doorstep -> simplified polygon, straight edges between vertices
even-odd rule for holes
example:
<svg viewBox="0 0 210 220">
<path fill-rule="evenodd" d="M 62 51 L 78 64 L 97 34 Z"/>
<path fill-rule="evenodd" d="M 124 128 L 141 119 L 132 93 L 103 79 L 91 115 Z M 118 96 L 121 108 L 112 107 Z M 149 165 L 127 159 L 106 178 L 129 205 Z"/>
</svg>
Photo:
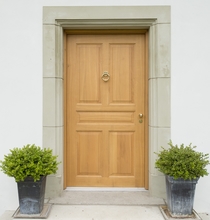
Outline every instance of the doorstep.
<svg viewBox="0 0 210 220">
<path fill-rule="evenodd" d="M 139 219 L 144 220 L 164 220 L 164 219 L 158 207 L 154 206 L 117 206 L 97 205 L 53 205 L 49 216 L 46 220 L 102 220 L 104 219 L 109 220 L 107 219 L 114 220 L 135 220 Z M 10 220 L 14 219 L 11 216 L 13 215 L 14 211 L 6 211 L 2 217 L 0 219 L 3 220 Z M 30 219 L 18 219 L 21 220 L 32 220 Z"/>
<path fill-rule="evenodd" d="M 146 190 L 131 190 L 123 188 L 121 190 L 117 187 L 115 191 L 110 191 L 110 189 L 105 188 L 98 190 L 100 191 L 90 188 L 81 188 L 76 190 L 75 191 L 73 187 L 73 190 L 67 190 L 63 191 L 61 196 L 53 199 L 50 199 L 49 202 L 51 204 L 55 204 L 59 205 L 63 204 L 74 205 L 125 205 L 129 206 L 134 205 L 134 206 L 145 205 L 151 205 L 156 206 L 165 204 L 165 201 L 163 199 L 150 196 L 148 191 Z"/>
</svg>

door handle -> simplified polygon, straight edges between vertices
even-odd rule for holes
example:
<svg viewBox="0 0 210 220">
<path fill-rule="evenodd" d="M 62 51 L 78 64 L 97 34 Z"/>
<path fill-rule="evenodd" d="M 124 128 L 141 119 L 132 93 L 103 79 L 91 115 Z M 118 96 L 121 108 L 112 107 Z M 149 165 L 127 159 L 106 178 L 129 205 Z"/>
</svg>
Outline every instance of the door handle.
<svg viewBox="0 0 210 220">
<path fill-rule="evenodd" d="M 106 82 L 110 79 L 110 75 L 109 75 L 108 71 L 104 71 L 101 77 L 104 82 Z"/>
<path fill-rule="evenodd" d="M 143 118 L 143 114 L 141 112 L 139 115 L 140 121 L 139 119 L 139 123 L 143 123 L 143 119 L 141 118 Z"/>
<path fill-rule="evenodd" d="M 143 114 L 141 112 L 139 115 L 140 118 L 143 118 Z"/>
</svg>

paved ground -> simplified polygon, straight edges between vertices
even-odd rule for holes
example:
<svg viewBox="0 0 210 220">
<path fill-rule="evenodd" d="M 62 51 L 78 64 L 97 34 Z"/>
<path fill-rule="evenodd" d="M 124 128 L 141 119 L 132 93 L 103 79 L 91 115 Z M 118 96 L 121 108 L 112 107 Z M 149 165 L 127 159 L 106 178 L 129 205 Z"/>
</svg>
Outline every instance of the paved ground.
<svg viewBox="0 0 210 220">
<path fill-rule="evenodd" d="M 147 191 L 123 192 L 94 192 L 75 191 L 67 192 L 69 191 L 64 191 L 61 197 L 46 201 L 52 205 L 48 220 L 138 220 L 163 220 L 165 219 L 160 211 L 159 207 L 165 205 L 164 199 L 155 198 L 149 196 Z M 15 211 L 13 210 L 11 211 L 6 211 L 0 218 L 0 220 L 13 220 L 12 216 Z M 198 214 L 204 220 L 210 220 L 210 217 L 206 214 Z M 20 220 L 29 220 L 32 218 L 17 218 Z"/>
<path fill-rule="evenodd" d="M 87 206 L 89 205 L 83 206 L 85 205 L 53 205 L 52 209 L 48 218 L 50 220 L 103 220 L 107 219 L 114 220 L 133 220 L 137 219 L 148 220 L 164 220 L 164 219 L 158 207 L 151 206 L 145 207 L 147 206 L 112 206 L 98 205 L 100 206 L 95 205 Z M 0 219 L 3 220 L 10 220 L 12 219 L 11 215 L 15 212 L 13 211 L 8 211 L 4 213 L 4 214 Z"/>
</svg>

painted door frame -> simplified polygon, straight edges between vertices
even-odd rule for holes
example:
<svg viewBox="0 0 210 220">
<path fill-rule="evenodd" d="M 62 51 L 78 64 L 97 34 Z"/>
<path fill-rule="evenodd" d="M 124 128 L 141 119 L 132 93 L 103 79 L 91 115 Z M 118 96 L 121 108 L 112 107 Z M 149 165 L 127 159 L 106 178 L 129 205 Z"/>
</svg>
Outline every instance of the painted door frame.
<svg viewBox="0 0 210 220">
<path fill-rule="evenodd" d="M 63 90 L 64 86 L 63 53 L 63 39 L 64 29 L 148 29 L 149 33 L 149 68 L 148 72 L 149 102 L 149 144 L 149 151 L 148 155 L 149 165 L 148 173 L 149 177 L 149 190 L 151 195 L 161 197 L 165 196 L 164 177 L 154 168 L 155 158 L 154 152 L 159 150 L 161 146 L 166 146 L 170 138 L 170 82 L 171 78 L 170 73 L 170 38 L 170 31 L 171 27 L 170 14 L 170 6 L 80 6 L 76 7 L 66 6 L 45 6 L 43 9 L 43 147 L 49 147 L 53 149 L 54 154 L 59 155 L 59 160 L 63 162 L 64 148 L 64 94 Z M 61 164 L 56 175 L 49 176 L 47 182 L 47 188 L 46 192 L 47 196 L 52 197 L 58 196 L 63 191 L 63 164 Z"/>
</svg>

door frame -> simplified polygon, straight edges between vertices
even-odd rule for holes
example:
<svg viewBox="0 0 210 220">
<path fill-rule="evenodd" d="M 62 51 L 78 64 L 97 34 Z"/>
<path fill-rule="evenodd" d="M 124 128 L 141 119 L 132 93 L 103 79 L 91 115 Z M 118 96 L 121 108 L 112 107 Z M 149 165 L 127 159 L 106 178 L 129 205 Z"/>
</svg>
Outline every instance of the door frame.
<svg viewBox="0 0 210 220">
<path fill-rule="evenodd" d="M 149 50 L 148 59 L 149 64 L 148 71 L 149 111 L 149 120 L 148 129 L 149 133 L 148 148 L 148 160 L 149 190 L 151 195 L 162 197 L 165 195 L 164 179 L 163 175 L 156 170 L 154 165 L 156 157 L 154 152 L 159 150 L 161 146 L 166 146 L 170 138 L 171 125 L 170 118 L 170 82 L 171 78 L 170 73 L 170 38 L 170 31 L 171 27 L 170 14 L 170 6 L 95 6 L 83 7 L 84 6 L 73 7 L 47 6 L 43 8 L 43 147 L 48 147 L 52 149 L 54 154 L 59 155 L 59 160 L 63 162 L 64 150 L 64 79 L 63 56 L 63 41 L 64 29 L 148 29 L 149 37 Z M 48 177 L 47 184 L 46 195 L 50 197 L 58 196 L 63 190 L 64 176 L 63 163 L 59 167 L 57 174 Z"/>
</svg>

